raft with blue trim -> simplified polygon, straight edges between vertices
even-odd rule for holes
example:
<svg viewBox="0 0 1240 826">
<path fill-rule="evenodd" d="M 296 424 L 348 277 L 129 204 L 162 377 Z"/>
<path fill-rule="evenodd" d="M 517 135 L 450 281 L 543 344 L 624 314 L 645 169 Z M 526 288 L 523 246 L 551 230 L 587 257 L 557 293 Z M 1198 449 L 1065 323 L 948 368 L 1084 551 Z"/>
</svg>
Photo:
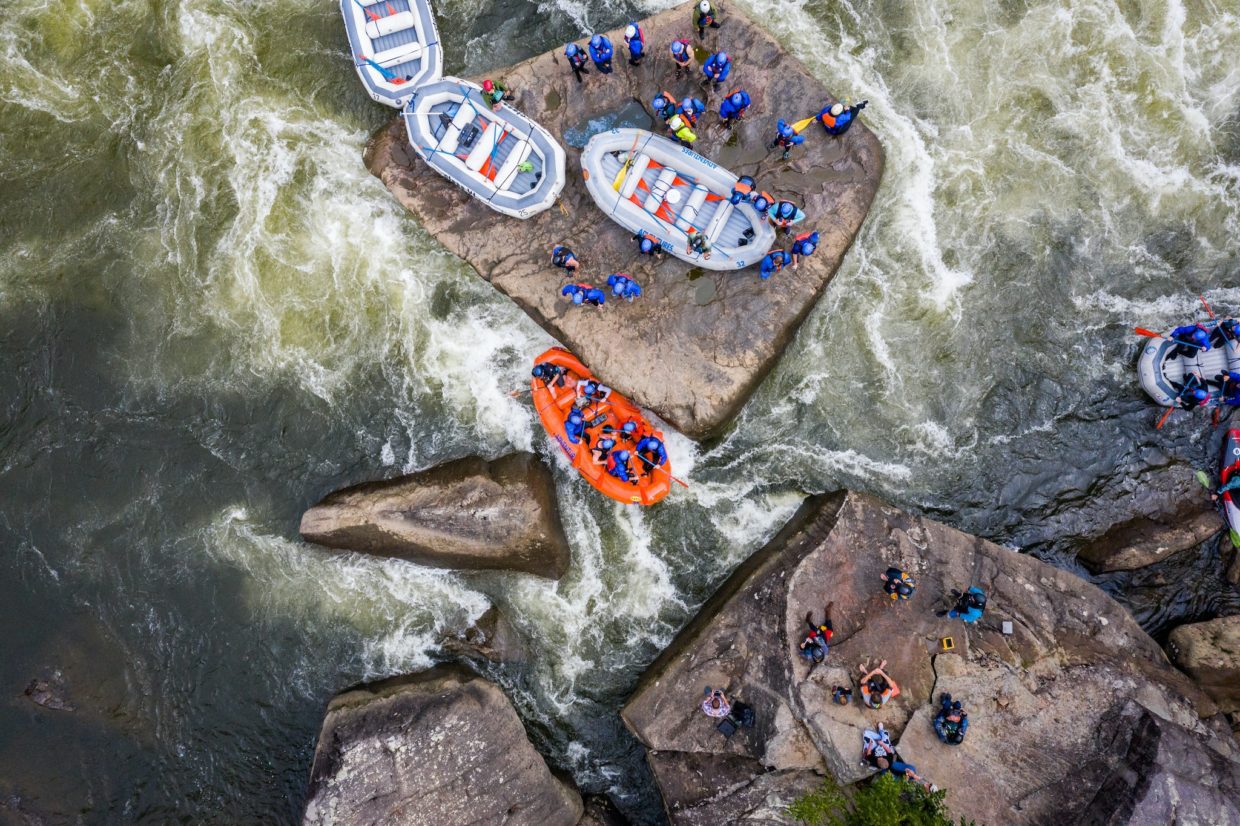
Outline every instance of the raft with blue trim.
<svg viewBox="0 0 1240 826">
<path fill-rule="evenodd" d="M 1240 429 L 1233 428 L 1228 431 L 1220 458 L 1220 484 L 1225 484 L 1240 473 Z M 1230 538 L 1235 548 L 1240 548 L 1240 505 L 1237 501 L 1236 491 L 1226 491 L 1220 497 L 1224 513 L 1230 529 Z"/>
<path fill-rule="evenodd" d="M 580 360 L 563 348 L 555 347 L 536 357 L 534 364 L 551 363 L 564 370 L 562 377 L 549 386 L 537 378 L 531 378 L 531 391 L 534 406 L 546 431 L 557 443 L 569 461 L 589 484 L 608 497 L 626 504 L 652 505 L 665 497 L 670 491 L 672 469 L 670 460 L 657 468 L 651 468 L 636 455 L 635 446 L 643 435 L 652 435 L 662 440 L 662 432 L 654 429 L 638 408 L 614 390 L 605 401 L 592 404 L 582 409 L 587 425 L 584 438 L 575 443 L 568 437 L 564 423 L 575 405 L 577 381 L 595 378 Z M 594 465 L 590 446 L 605 434 L 616 441 L 616 449 L 626 449 L 631 453 L 628 468 L 636 483 L 624 482 L 608 473 L 603 465 Z M 630 419 L 638 423 L 637 434 L 624 438 L 619 428 Z"/>
<path fill-rule="evenodd" d="M 480 86 L 449 76 L 418 88 L 403 114 L 411 146 L 433 169 L 485 204 L 505 214 L 524 219 L 551 207 L 565 184 L 565 154 L 559 143 L 541 126 L 506 103 L 494 110 L 485 100 Z"/>
<path fill-rule="evenodd" d="M 739 177 L 695 152 L 671 140 L 637 128 L 619 128 L 596 134 L 585 144 L 580 160 L 587 189 L 600 209 L 614 221 L 634 233 L 640 231 L 655 236 L 666 251 L 698 267 L 713 270 L 735 270 L 759 263 L 775 242 L 775 229 L 749 203 L 732 204 L 729 199 Z M 712 246 L 710 258 L 689 249 L 690 231 L 704 234 Z"/>
<path fill-rule="evenodd" d="M 1172 407 L 1185 380 L 1190 375 L 1196 374 L 1205 382 L 1206 388 L 1212 391 L 1221 384 L 1221 375 L 1225 370 L 1240 371 L 1240 342 L 1225 337 L 1214 321 L 1201 324 L 1210 332 L 1211 348 L 1205 352 L 1198 350 L 1190 354 L 1183 354 L 1181 345 L 1166 338 L 1146 338 L 1136 367 L 1142 388 L 1161 406 Z"/>
<path fill-rule="evenodd" d="M 403 107 L 421 84 L 436 81 L 442 76 L 443 56 L 434 16 L 426 0 L 341 0 L 341 10 L 358 76 L 372 98 L 378 102 L 397 108 Z"/>
</svg>

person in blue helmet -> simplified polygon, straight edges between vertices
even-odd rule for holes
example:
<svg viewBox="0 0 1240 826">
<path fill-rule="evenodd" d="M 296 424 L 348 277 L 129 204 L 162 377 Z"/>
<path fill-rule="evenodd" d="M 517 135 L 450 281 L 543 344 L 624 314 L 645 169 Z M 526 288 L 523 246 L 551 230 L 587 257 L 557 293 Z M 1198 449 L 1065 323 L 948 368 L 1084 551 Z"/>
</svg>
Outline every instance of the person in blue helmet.
<svg viewBox="0 0 1240 826">
<path fill-rule="evenodd" d="M 773 196 L 763 191 L 758 193 L 752 197 L 752 204 L 754 208 L 759 214 L 760 217 L 764 217 L 774 205 L 774 201 Z"/>
<path fill-rule="evenodd" d="M 605 303 L 605 295 L 603 291 L 588 284 L 568 284 L 562 288 L 561 295 L 569 298 L 574 305 L 588 304 L 593 306 L 600 307 Z"/>
<path fill-rule="evenodd" d="M 575 275 L 580 265 L 578 260 L 572 250 L 566 246 L 558 245 L 552 249 L 552 262 L 553 266 L 567 270 L 570 276 Z"/>
<path fill-rule="evenodd" d="M 741 175 L 733 186 L 729 199 L 731 204 L 735 205 L 745 202 L 749 202 L 754 195 L 756 184 L 755 180 L 751 177 L 746 175 Z"/>
<path fill-rule="evenodd" d="M 1210 344 L 1208 331 L 1200 325 L 1184 325 L 1174 329 L 1168 338 L 1180 345 L 1177 354 L 1186 356 L 1210 350 Z"/>
<path fill-rule="evenodd" d="M 713 83 L 713 89 L 717 92 L 730 74 L 731 60 L 727 53 L 722 50 L 711 55 L 703 64 L 702 71 L 708 81 Z"/>
<path fill-rule="evenodd" d="M 966 592 L 962 593 L 954 588 L 950 593 L 951 598 L 956 599 L 955 603 L 950 610 L 936 612 L 936 616 L 941 616 L 945 614 L 950 618 L 958 618 L 968 624 L 976 623 L 983 615 L 986 605 L 986 597 L 984 592 L 976 586 L 971 586 Z"/>
<path fill-rule="evenodd" d="M 624 422 L 618 429 L 609 424 L 602 427 L 602 431 L 606 434 L 616 434 L 619 439 L 625 442 L 633 442 L 636 433 L 638 429 L 638 423 L 630 418 Z"/>
<path fill-rule="evenodd" d="M 637 23 L 633 22 L 628 25 L 625 29 L 624 38 L 629 50 L 629 64 L 633 66 L 638 66 L 644 58 L 644 33 Z"/>
<path fill-rule="evenodd" d="M 620 297 L 630 302 L 636 298 L 641 296 L 642 292 L 641 287 L 624 273 L 616 273 L 608 276 L 607 283 L 611 289 L 614 296 Z"/>
<path fill-rule="evenodd" d="M 592 455 L 592 463 L 596 465 L 603 465 L 606 461 L 610 452 L 616 445 L 615 440 L 607 435 L 597 440 L 593 446 L 591 451 Z"/>
<path fill-rule="evenodd" d="M 884 592 L 893 600 L 909 600 L 915 591 L 916 584 L 914 578 L 908 573 L 897 567 L 889 567 L 886 572 L 880 575 L 880 579 L 884 582 Z"/>
<path fill-rule="evenodd" d="M 774 140 L 766 146 L 768 150 L 773 150 L 778 146 L 783 148 L 782 159 L 789 159 L 791 148 L 804 143 L 804 136 L 798 134 L 784 119 L 778 119 L 777 124 L 777 134 Z"/>
<path fill-rule="evenodd" d="M 660 439 L 652 435 L 647 435 L 638 442 L 635 449 L 636 453 L 643 466 L 642 471 L 645 475 L 652 473 L 654 468 L 666 464 L 668 458 L 664 444 Z"/>
<path fill-rule="evenodd" d="M 607 465 L 607 473 L 623 482 L 636 484 L 636 480 L 629 468 L 630 451 L 624 449 L 612 451 L 608 456 Z"/>
<path fill-rule="evenodd" d="M 566 435 L 570 442 L 574 444 L 579 444 L 585 432 L 585 419 L 583 414 L 577 409 L 573 409 L 569 413 L 565 421 L 565 429 Z"/>
<path fill-rule="evenodd" d="M 664 253 L 662 242 L 658 237 L 639 229 L 632 238 L 637 242 L 639 254 L 652 257 L 657 261 L 661 261 L 663 257 Z"/>
<path fill-rule="evenodd" d="M 692 51 L 690 41 L 682 38 L 673 41 L 670 45 L 670 52 L 675 68 L 675 78 L 679 80 L 682 74 L 688 75 L 690 71 L 690 66 L 692 59 Z"/>
<path fill-rule="evenodd" d="M 782 200 L 773 206 L 767 214 L 772 224 L 785 233 L 790 233 L 798 214 L 798 208 L 792 201 Z"/>
<path fill-rule="evenodd" d="M 843 103 L 838 102 L 825 106 L 819 113 L 816 118 L 827 133 L 832 136 L 839 136 L 845 133 L 852 124 L 858 113 L 868 105 L 868 101 L 863 101 L 853 106 L 847 106 Z"/>
<path fill-rule="evenodd" d="M 1221 379 L 1220 399 L 1223 404 L 1235 407 L 1240 407 L 1240 372 L 1230 371 L 1223 372 Z M 1240 479 L 1240 474 L 1236 477 Z"/>
<path fill-rule="evenodd" d="M 791 250 L 793 262 L 792 267 L 793 271 L 798 268 L 800 258 L 812 255 L 815 251 L 819 241 L 819 233 L 816 231 L 813 232 L 800 234 L 795 239 Z"/>
<path fill-rule="evenodd" d="M 531 371 L 533 377 L 542 381 L 545 387 L 549 388 L 554 384 L 561 387 L 565 384 L 564 376 L 565 372 L 564 368 L 550 362 L 537 363 Z"/>
<path fill-rule="evenodd" d="M 677 113 L 677 104 L 676 99 L 670 92 L 662 91 L 652 100 L 652 108 L 654 115 L 658 117 L 666 123 L 669 119 Z"/>
<path fill-rule="evenodd" d="M 697 120 L 700 115 L 705 112 L 705 103 L 699 99 L 689 96 L 681 101 L 677 109 L 677 113 L 688 119 L 691 126 L 696 126 Z"/>
<path fill-rule="evenodd" d="M 760 266 L 760 275 L 762 280 L 767 280 L 771 275 L 780 271 L 785 266 L 791 263 L 791 256 L 786 252 L 782 250 L 773 250 L 766 255 L 762 260 Z"/>
<path fill-rule="evenodd" d="M 614 52 L 611 42 L 604 34 L 594 34 L 589 43 L 589 54 L 599 72 L 603 74 L 612 74 L 612 59 Z"/>
<path fill-rule="evenodd" d="M 568 43 L 565 48 L 565 55 L 574 74 L 578 83 L 583 83 L 583 75 L 590 73 L 586 67 L 588 59 L 584 50 L 575 43 Z"/>
<path fill-rule="evenodd" d="M 1212 341 L 1213 346 L 1221 346 L 1227 342 L 1235 342 L 1240 343 L 1240 321 L 1233 319 L 1223 319 L 1218 324 L 1216 328 L 1219 340 L 1216 342 Z"/>
<path fill-rule="evenodd" d="M 940 706 L 933 723 L 935 731 L 941 742 L 951 745 L 958 745 L 963 742 L 968 728 L 968 716 L 959 700 L 953 700 L 952 695 L 944 691 L 940 697 Z"/>
<path fill-rule="evenodd" d="M 1175 405 L 1185 410 L 1192 410 L 1205 404 L 1209 398 L 1209 393 L 1200 378 L 1195 374 L 1190 374 L 1179 391 L 1174 400 Z"/>
<path fill-rule="evenodd" d="M 720 105 L 719 114 L 725 127 L 731 129 L 744 115 L 751 103 L 751 99 L 746 91 L 739 87 L 726 96 Z"/>
</svg>

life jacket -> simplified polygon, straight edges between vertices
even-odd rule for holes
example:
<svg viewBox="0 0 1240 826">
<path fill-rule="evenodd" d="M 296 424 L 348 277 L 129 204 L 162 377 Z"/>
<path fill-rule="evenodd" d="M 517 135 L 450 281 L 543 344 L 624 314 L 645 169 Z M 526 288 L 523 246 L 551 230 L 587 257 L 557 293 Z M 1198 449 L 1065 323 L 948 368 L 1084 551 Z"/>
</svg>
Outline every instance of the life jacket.
<svg viewBox="0 0 1240 826">
<path fill-rule="evenodd" d="M 674 133 L 687 127 L 683 118 L 680 114 L 676 114 L 667 120 L 667 127 Z"/>
<path fill-rule="evenodd" d="M 564 267 L 568 261 L 575 257 L 573 253 L 568 248 L 560 246 L 553 251 L 553 256 L 552 261 L 555 266 Z"/>
<path fill-rule="evenodd" d="M 696 141 L 697 137 L 695 133 L 690 129 L 688 125 L 684 125 L 682 129 L 675 130 L 675 136 L 682 141 L 690 143 Z"/>
<path fill-rule="evenodd" d="M 662 244 L 662 242 L 656 237 L 646 232 L 642 231 L 639 240 L 648 240 L 654 246 L 649 254 L 653 254 L 658 251 Z"/>
<path fill-rule="evenodd" d="M 969 591 L 966 595 L 966 604 L 969 608 L 979 610 L 984 610 L 986 606 L 986 598 L 984 594 L 976 591 Z"/>
<path fill-rule="evenodd" d="M 741 176 L 733 186 L 733 191 L 741 194 L 743 198 L 751 194 L 754 188 L 754 183 L 753 179 L 747 176 Z"/>
</svg>

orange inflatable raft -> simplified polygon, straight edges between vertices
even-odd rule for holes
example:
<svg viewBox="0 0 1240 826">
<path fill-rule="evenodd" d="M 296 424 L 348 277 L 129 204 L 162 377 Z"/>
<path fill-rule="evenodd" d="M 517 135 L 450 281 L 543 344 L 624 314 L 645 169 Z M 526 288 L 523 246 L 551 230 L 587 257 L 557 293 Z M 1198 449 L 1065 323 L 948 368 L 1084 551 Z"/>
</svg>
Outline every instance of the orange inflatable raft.
<svg viewBox="0 0 1240 826">
<path fill-rule="evenodd" d="M 664 434 L 652 428 L 636 406 L 614 391 L 605 401 L 592 403 L 582 410 L 587 423 L 585 437 L 576 444 L 571 441 L 566 432 L 565 421 L 575 405 L 577 381 L 594 377 L 576 356 L 557 346 L 535 358 L 535 364 L 551 363 L 565 370 L 561 379 L 548 386 L 538 378 L 530 379 L 533 402 L 545 429 L 557 442 L 569 460 L 588 483 L 605 495 L 622 503 L 651 505 L 665 497 L 670 489 L 672 469 L 669 461 L 655 470 L 635 454 L 636 442 L 645 435 L 653 435 L 661 440 Z M 616 440 L 615 450 L 628 450 L 630 454 L 628 465 L 630 476 L 637 482 L 624 482 L 607 472 L 605 464 L 594 464 L 591 446 L 604 434 Z M 619 428 L 630 419 L 637 422 L 638 430 L 634 437 L 625 436 Z"/>
</svg>

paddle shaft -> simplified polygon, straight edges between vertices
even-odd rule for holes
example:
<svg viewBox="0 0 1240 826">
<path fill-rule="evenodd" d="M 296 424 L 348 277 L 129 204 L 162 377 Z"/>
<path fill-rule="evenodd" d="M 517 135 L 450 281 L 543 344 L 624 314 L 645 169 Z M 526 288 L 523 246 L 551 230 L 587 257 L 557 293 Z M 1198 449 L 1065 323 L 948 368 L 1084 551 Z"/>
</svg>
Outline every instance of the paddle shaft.
<svg viewBox="0 0 1240 826">
<path fill-rule="evenodd" d="M 1192 347 L 1202 350 L 1202 346 L 1194 343 L 1173 339 L 1166 335 L 1162 334 L 1140 327 L 1134 327 L 1134 333 L 1141 336 L 1151 338 L 1160 338 L 1174 343 Z"/>
<path fill-rule="evenodd" d="M 660 465 L 657 465 L 637 452 L 637 457 L 654 469 L 663 471 L 665 473 L 674 481 L 686 488 L 690 488 L 687 484 L 673 475 Z"/>
</svg>

